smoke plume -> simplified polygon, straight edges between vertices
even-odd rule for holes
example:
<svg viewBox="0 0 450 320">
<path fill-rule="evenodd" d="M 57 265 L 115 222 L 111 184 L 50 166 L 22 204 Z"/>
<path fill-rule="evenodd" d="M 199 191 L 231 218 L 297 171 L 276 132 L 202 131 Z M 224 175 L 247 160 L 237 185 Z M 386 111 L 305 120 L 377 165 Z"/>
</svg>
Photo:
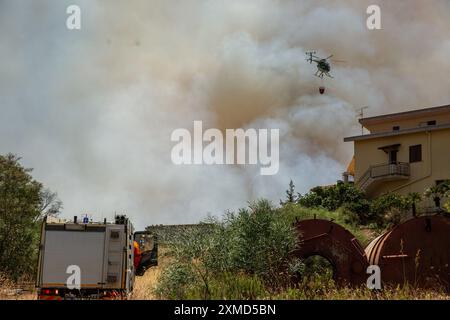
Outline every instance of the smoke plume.
<svg viewBox="0 0 450 320">
<path fill-rule="evenodd" d="M 35 168 L 34 177 L 57 192 L 64 203 L 64 217 L 86 213 L 93 214 L 95 219 L 110 217 L 116 212 L 126 212 L 141 228 L 152 223 L 195 223 L 208 213 L 215 214 L 246 205 L 247 201 L 265 196 L 277 202 L 283 195 L 291 178 L 300 192 L 306 192 L 311 186 L 335 183 L 352 157 L 352 145 L 343 143 L 343 137 L 361 132 L 357 122 L 357 109 L 367 105 L 366 116 L 418 108 L 444 105 L 450 103 L 450 19 L 450 3 L 445 0 L 422 0 L 377 1 L 382 11 L 382 30 L 369 31 L 366 27 L 366 9 L 374 1 L 347 1 L 208 0 L 62 1 L 0 0 L 0 153 L 13 152 L 23 157 L 23 165 Z M 193 120 L 202 120 L 205 128 L 280 128 L 280 172 L 274 176 L 259 176 L 259 166 L 174 166 L 171 161 L 171 132 L 179 127 L 192 130 Z M 336 78 L 322 81 L 314 76 L 315 67 L 304 60 L 307 50 L 316 50 L 321 57 L 333 54 L 335 58 L 347 62 L 333 64 L 332 74 Z M 67 5 L 78 4 L 82 11 L 82 30 L 69 32 L 65 25 Z M 326 88 L 325 95 L 320 95 L 317 88 L 323 84 Z"/>
</svg>

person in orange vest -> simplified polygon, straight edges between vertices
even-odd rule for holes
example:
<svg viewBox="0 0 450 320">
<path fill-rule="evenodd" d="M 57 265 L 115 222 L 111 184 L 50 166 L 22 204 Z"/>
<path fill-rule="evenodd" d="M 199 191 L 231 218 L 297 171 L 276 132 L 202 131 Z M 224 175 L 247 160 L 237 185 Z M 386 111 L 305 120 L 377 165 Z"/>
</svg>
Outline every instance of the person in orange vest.
<svg viewBox="0 0 450 320">
<path fill-rule="evenodd" d="M 134 266 L 135 270 L 137 269 L 140 263 L 141 258 L 141 254 L 138 242 L 134 241 Z"/>
</svg>

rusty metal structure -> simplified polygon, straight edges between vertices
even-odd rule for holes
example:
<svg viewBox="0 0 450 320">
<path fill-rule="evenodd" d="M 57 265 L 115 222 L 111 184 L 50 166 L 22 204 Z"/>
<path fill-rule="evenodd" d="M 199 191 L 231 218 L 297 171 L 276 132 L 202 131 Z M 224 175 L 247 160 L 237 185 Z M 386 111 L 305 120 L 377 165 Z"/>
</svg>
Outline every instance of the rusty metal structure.
<svg viewBox="0 0 450 320">
<path fill-rule="evenodd" d="M 450 289 L 450 218 L 439 215 L 430 215 L 411 219 L 396 226 L 389 231 L 373 240 L 364 250 L 354 235 L 343 227 L 331 221 L 318 219 L 314 219 L 298 221 L 295 226 L 299 234 L 300 246 L 294 253 L 298 258 L 303 259 L 318 255 L 328 260 L 333 267 L 334 278 L 338 284 L 359 285 L 364 284 L 368 276 L 366 272 L 368 265 L 378 265 L 381 270 L 381 277 L 383 284 L 399 284 L 408 283 L 423 287 L 432 286 L 437 283 Z"/>
<path fill-rule="evenodd" d="M 427 216 L 412 219 L 400 224 L 371 242 L 366 249 L 366 253 L 369 264 L 380 266 L 382 273 L 382 278 L 387 282 L 398 284 L 406 282 L 424 287 L 437 283 L 449 286 L 450 282 L 450 219 L 439 215 Z"/>
<path fill-rule="evenodd" d="M 347 284 L 357 285 L 365 281 L 368 262 L 364 250 L 358 240 L 347 230 L 341 226 L 331 221 L 316 219 L 297 221 L 296 228 L 300 236 L 300 244 L 299 249 L 295 251 L 295 256 L 303 260 L 316 255 L 320 256 L 328 260 L 333 267 L 333 274 L 336 281 L 341 284 Z"/>
</svg>

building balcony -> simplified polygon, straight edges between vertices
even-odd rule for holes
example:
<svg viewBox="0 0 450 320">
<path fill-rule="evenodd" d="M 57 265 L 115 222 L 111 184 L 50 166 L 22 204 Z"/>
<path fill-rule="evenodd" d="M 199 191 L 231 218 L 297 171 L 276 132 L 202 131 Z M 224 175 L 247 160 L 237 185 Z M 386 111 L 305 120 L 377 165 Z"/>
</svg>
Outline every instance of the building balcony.
<svg viewBox="0 0 450 320">
<path fill-rule="evenodd" d="M 405 180 L 409 179 L 410 175 L 410 163 L 395 162 L 397 163 L 374 165 L 369 167 L 369 168 L 364 174 L 356 183 L 358 187 L 367 192 L 369 188 L 373 187 L 376 182 L 392 181 L 401 180 Z"/>
</svg>

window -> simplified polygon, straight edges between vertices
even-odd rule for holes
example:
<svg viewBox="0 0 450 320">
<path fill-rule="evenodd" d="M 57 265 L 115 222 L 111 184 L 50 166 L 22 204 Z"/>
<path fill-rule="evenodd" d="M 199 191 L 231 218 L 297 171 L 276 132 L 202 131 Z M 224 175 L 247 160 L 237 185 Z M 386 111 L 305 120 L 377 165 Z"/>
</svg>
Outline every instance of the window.
<svg viewBox="0 0 450 320">
<path fill-rule="evenodd" d="M 422 145 L 417 145 L 413 146 L 410 146 L 409 151 L 409 162 L 411 163 L 418 162 L 422 161 Z"/>
<path fill-rule="evenodd" d="M 397 162 L 397 158 L 398 150 L 393 150 L 389 151 L 389 163 L 392 164 L 396 164 Z"/>
<path fill-rule="evenodd" d="M 431 120 L 433 121 L 428 121 L 427 124 L 428 126 L 432 126 L 437 124 L 436 120 Z"/>
<path fill-rule="evenodd" d="M 399 131 L 400 130 L 400 126 L 393 126 L 393 131 Z"/>
</svg>

